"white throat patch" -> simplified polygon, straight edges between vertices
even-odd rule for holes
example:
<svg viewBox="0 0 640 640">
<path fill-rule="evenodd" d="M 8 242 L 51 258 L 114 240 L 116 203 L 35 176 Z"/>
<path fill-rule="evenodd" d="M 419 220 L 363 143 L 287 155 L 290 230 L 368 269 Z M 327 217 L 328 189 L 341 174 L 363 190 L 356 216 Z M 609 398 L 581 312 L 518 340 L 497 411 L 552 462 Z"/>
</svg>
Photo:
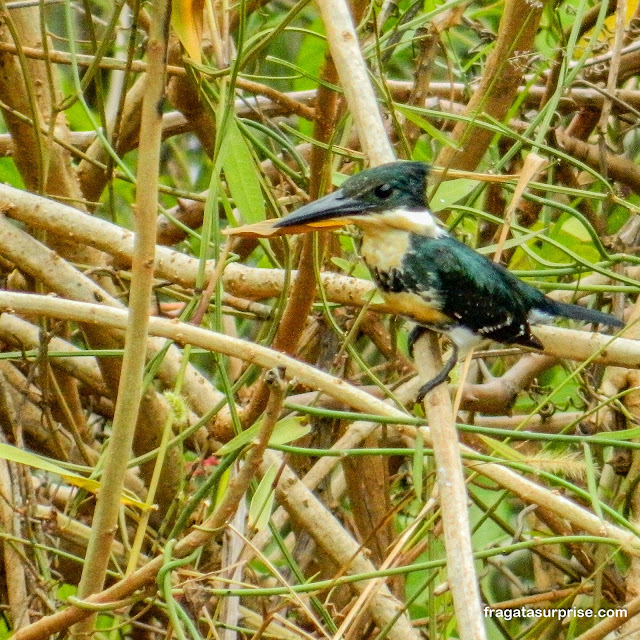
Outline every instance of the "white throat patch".
<svg viewBox="0 0 640 640">
<path fill-rule="evenodd" d="M 432 238 L 436 238 L 446 236 L 447 232 L 439 227 L 436 221 L 429 211 L 425 209 L 420 211 L 399 209 L 395 209 L 376 216 L 380 224 L 388 227 Z"/>
</svg>

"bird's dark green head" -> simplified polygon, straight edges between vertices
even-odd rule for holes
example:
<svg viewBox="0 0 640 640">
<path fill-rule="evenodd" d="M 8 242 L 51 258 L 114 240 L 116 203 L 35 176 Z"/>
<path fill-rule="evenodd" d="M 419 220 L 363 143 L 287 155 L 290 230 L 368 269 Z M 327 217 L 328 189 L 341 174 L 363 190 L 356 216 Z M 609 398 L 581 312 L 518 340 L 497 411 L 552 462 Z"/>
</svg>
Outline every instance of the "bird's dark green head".
<svg viewBox="0 0 640 640">
<path fill-rule="evenodd" d="M 305 205 L 277 222 L 274 226 L 282 228 L 303 225 L 314 227 L 335 227 L 350 222 L 351 218 L 399 209 L 410 211 L 422 210 L 426 208 L 426 182 L 429 166 L 423 162 L 405 161 L 398 161 L 363 171 L 347 179 L 338 190 L 320 199 Z"/>
</svg>

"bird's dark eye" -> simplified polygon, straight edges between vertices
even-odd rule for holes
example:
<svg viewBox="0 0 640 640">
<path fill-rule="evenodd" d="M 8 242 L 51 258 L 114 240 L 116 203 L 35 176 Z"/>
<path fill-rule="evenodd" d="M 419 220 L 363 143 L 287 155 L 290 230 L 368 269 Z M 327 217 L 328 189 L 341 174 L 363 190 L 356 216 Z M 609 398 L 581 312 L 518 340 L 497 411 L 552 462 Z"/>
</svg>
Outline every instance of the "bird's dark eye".
<svg viewBox="0 0 640 640">
<path fill-rule="evenodd" d="M 374 188 L 374 193 L 376 197 L 384 199 L 388 198 L 392 193 L 394 189 L 390 184 L 384 183 Z"/>
</svg>

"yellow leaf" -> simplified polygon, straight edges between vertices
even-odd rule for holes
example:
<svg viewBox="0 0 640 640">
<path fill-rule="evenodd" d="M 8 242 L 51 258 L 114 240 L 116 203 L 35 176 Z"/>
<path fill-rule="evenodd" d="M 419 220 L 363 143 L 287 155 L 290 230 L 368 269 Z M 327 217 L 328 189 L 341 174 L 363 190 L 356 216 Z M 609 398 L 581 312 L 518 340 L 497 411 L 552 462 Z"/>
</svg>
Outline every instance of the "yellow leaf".
<svg viewBox="0 0 640 640">
<path fill-rule="evenodd" d="M 4 443 L 0 443 L 0 458 L 20 464 L 58 475 L 72 485 L 86 490 L 97 495 L 100 489 L 100 483 L 95 480 L 81 476 L 70 471 L 46 458 Z M 122 503 L 140 508 L 144 510 L 150 508 L 145 503 L 141 502 L 130 496 L 124 495 L 121 498 Z"/>
<path fill-rule="evenodd" d="M 344 226 L 344 222 L 325 221 L 309 224 L 304 224 L 288 227 L 275 227 L 274 224 L 279 220 L 275 219 L 270 219 L 247 225 L 243 225 L 238 227 L 228 227 L 221 232 L 225 235 L 263 238 L 312 232 L 312 231 L 338 229 Z"/>
<path fill-rule="evenodd" d="M 177 36 L 184 48 L 188 56 L 198 64 L 202 63 L 201 52 L 201 47 L 203 19 L 204 0 L 173 0 L 172 5 L 172 9 L 171 22 Z"/>
</svg>

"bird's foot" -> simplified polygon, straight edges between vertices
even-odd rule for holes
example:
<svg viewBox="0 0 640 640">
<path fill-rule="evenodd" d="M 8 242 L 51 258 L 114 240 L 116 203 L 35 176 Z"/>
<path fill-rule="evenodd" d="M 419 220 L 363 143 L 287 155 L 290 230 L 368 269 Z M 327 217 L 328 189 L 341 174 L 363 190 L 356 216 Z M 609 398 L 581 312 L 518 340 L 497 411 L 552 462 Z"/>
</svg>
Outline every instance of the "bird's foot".
<svg viewBox="0 0 640 640">
<path fill-rule="evenodd" d="M 452 354 L 440 372 L 431 380 L 426 383 L 419 389 L 416 402 L 421 403 L 429 392 L 447 380 L 449 375 L 457 363 L 458 357 L 458 347 L 452 343 Z"/>
<path fill-rule="evenodd" d="M 421 404 L 428 393 L 441 384 L 447 381 L 447 376 L 443 379 L 438 375 L 433 379 L 426 383 L 419 389 L 416 400 L 417 403 Z"/>
</svg>

